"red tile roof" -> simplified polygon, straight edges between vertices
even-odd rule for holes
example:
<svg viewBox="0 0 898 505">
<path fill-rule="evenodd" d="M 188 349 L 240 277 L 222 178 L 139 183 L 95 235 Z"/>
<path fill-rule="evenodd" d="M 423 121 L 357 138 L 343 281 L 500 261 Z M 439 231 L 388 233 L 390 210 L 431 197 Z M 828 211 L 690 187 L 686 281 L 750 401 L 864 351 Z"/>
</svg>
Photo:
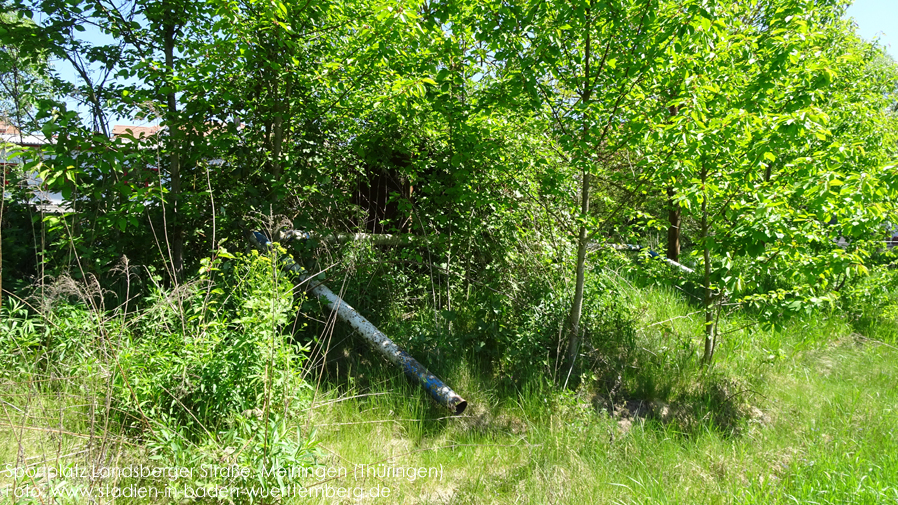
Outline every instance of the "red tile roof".
<svg viewBox="0 0 898 505">
<path fill-rule="evenodd" d="M 115 137 L 122 135 L 129 134 L 129 133 L 135 137 L 148 136 L 152 136 L 162 129 L 160 126 L 142 126 L 120 125 L 115 125 L 112 130 L 112 136 Z"/>
</svg>

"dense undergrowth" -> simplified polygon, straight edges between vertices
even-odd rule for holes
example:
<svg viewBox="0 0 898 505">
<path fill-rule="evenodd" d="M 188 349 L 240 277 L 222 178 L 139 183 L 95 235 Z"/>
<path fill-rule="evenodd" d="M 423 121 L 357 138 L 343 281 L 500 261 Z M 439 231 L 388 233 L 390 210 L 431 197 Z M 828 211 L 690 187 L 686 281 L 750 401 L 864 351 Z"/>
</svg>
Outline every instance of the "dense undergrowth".
<svg viewBox="0 0 898 505">
<path fill-rule="evenodd" d="M 894 247 L 898 180 L 898 67 L 881 46 L 860 40 L 841 0 L 547 2 L 457 1 L 88 2 L 84 0 L 11 0 L 0 14 L 0 71 L 9 108 L 0 195 L 0 503 L 621 503 L 896 502 L 895 371 L 898 316 Z M 468 400 L 465 414 L 451 417 L 305 291 L 323 282 Z M 284 248 L 265 254 L 244 251 L 245 235 L 264 231 Z M 66 79 L 51 65 L 58 57 L 74 66 L 79 77 Z M 281 272 L 287 250 L 305 274 Z M 157 127 L 110 126 L 115 116 Z"/>
<path fill-rule="evenodd" d="M 326 274 L 349 300 L 466 398 L 471 406 L 462 416 L 450 416 L 327 315 L 277 268 L 276 255 L 216 253 L 194 280 L 171 289 L 150 276 L 151 292 L 137 297 L 127 291 L 131 277 L 146 274 L 124 263 L 119 269 L 126 290 L 118 296 L 93 284 L 61 277 L 30 298 L 7 300 L 0 323 L 2 492 L 9 503 L 523 503 L 768 502 L 879 503 L 898 500 L 896 349 L 898 330 L 890 269 L 845 288 L 840 306 L 766 322 L 749 307 L 730 306 L 720 313 L 718 359 L 708 368 L 698 362 L 702 311 L 690 293 L 688 280 L 659 282 L 657 268 L 611 253 L 596 254 L 587 285 L 581 376 L 564 376 L 557 345 L 569 298 L 563 282 L 553 285 L 548 275 L 529 284 L 480 286 L 448 275 L 409 276 L 408 266 L 385 263 L 378 249 L 363 245 L 344 253 L 353 275 Z M 181 469 L 175 478 L 113 474 L 77 475 L 77 468 L 114 469 L 129 466 Z M 385 470 L 410 467 L 440 470 L 421 477 L 382 475 Z M 157 494 L 135 498 L 107 494 L 119 489 L 154 489 Z M 323 494 L 340 487 L 368 494 L 364 499 Z M 272 494 L 296 492 L 296 485 L 314 497 L 272 498 Z M 374 474 L 358 476 L 358 465 L 371 465 Z M 231 495 L 196 498 L 226 488 Z"/>
</svg>

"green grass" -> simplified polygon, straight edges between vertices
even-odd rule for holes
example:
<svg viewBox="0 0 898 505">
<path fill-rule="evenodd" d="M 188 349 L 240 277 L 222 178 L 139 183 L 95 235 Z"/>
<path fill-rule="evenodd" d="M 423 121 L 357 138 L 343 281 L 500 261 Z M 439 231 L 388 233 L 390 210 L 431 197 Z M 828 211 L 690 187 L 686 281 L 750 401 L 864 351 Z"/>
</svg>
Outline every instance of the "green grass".
<svg viewBox="0 0 898 505">
<path fill-rule="evenodd" d="M 898 503 L 898 348 L 860 335 L 836 313 L 798 319 L 776 332 L 758 327 L 743 313 L 725 316 L 716 364 L 708 371 L 696 367 L 697 313 L 673 290 L 649 286 L 626 293 L 638 317 L 636 360 L 624 381 L 627 392 L 608 396 L 607 383 L 587 378 L 576 391 L 564 391 L 545 380 L 496 381 L 472 355 L 427 363 L 471 405 L 462 416 L 451 417 L 380 359 L 335 362 L 342 375 L 318 380 L 314 395 L 286 414 L 272 413 L 275 437 L 264 443 L 264 422 L 250 414 L 239 416 L 213 437 L 186 437 L 159 420 L 153 433 L 134 433 L 104 417 L 103 369 L 78 377 L 59 377 L 39 386 L 10 370 L 0 392 L 0 470 L 26 465 L 129 464 L 185 467 L 196 473 L 180 484 L 198 486 L 222 482 L 196 477 L 203 465 L 235 462 L 245 468 L 266 469 L 278 464 L 305 466 L 306 441 L 315 440 L 315 464 L 310 475 L 287 482 L 321 490 L 337 488 L 390 490 L 390 497 L 360 499 L 332 497 L 255 501 L 261 503 L 537 504 L 556 503 Z M 412 479 L 382 472 L 424 467 L 439 469 L 438 475 Z M 89 503 L 84 499 L 47 501 L 0 496 L 0 503 Z M 174 497 L 155 500 L 99 499 L 95 503 L 176 503 Z M 153 484 L 145 480 L 120 478 L 97 482 L 117 486 Z M 277 479 L 249 480 L 240 481 L 240 486 L 274 486 Z M 379 475 L 353 475 L 358 465 L 371 465 Z M 11 489 L 14 479 L 0 471 L 0 486 Z M 346 469 L 347 476 L 327 476 L 327 470 Z M 182 503 L 224 503 L 228 500 L 187 500 Z M 881 338 L 893 330 L 872 326 Z M 75 479 L 65 485 L 87 485 Z"/>
<path fill-rule="evenodd" d="M 736 434 L 697 419 L 690 432 L 655 419 L 630 419 L 628 424 L 597 409 L 587 396 L 554 392 L 550 388 L 526 387 L 518 397 L 492 398 L 472 398 L 472 409 L 462 418 L 433 419 L 441 414 L 401 384 L 372 392 L 385 394 L 339 403 L 315 414 L 321 443 L 331 462 L 387 462 L 403 466 L 444 465 L 444 480 L 409 482 L 386 479 L 400 496 L 398 503 L 883 503 L 898 500 L 898 392 L 895 381 L 896 350 L 884 346 L 847 340 L 823 349 L 800 353 L 771 365 L 761 390 L 751 393 L 752 413 L 737 421 Z"/>
</svg>

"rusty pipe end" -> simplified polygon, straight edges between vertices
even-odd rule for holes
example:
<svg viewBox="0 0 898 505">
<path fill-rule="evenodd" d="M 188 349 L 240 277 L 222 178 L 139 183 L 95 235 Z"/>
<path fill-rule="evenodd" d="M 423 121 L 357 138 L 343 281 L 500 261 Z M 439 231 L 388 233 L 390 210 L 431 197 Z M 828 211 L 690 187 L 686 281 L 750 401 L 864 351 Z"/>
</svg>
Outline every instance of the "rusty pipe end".
<svg viewBox="0 0 898 505">
<path fill-rule="evenodd" d="M 463 413 L 467 406 L 467 401 L 459 397 L 456 397 L 458 401 L 454 403 L 454 404 L 451 408 L 453 415 L 459 415 Z"/>
</svg>

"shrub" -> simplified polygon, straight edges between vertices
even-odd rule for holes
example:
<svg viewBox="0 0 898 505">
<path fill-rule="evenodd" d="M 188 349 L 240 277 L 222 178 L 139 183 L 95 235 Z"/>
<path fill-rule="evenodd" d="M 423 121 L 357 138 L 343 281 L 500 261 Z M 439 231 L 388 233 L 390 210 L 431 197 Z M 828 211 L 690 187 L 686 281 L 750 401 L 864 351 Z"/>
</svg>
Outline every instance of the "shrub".
<svg viewBox="0 0 898 505">
<path fill-rule="evenodd" d="M 196 425 L 208 429 L 240 413 L 274 409 L 285 412 L 295 405 L 306 387 L 301 378 L 301 366 L 305 358 L 305 349 L 294 345 L 282 331 L 294 312 L 293 285 L 289 276 L 280 270 L 274 255 L 259 255 L 255 251 L 249 256 L 235 255 L 220 250 L 215 258 L 203 261 L 203 271 L 198 279 L 172 290 L 155 289 L 148 307 L 137 321 L 141 332 L 134 334 L 120 355 L 118 382 L 123 409 L 137 418 L 145 416 L 171 418 L 187 426 Z"/>
<path fill-rule="evenodd" d="M 609 270 L 597 269 L 588 273 L 584 290 L 584 301 L 580 327 L 583 337 L 581 347 L 581 368 L 583 372 L 591 371 L 603 375 L 616 371 L 629 361 L 629 355 L 635 347 L 636 321 L 626 295 L 620 291 L 619 282 L 612 278 L 615 274 Z M 573 296 L 572 292 L 546 291 L 520 319 L 514 330 L 504 333 L 502 369 L 506 373 L 516 375 L 544 372 L 556 377 L 561 365 L 563 349 L 559 344 L 564 338 L 565 327 Z"/>
</svg>

